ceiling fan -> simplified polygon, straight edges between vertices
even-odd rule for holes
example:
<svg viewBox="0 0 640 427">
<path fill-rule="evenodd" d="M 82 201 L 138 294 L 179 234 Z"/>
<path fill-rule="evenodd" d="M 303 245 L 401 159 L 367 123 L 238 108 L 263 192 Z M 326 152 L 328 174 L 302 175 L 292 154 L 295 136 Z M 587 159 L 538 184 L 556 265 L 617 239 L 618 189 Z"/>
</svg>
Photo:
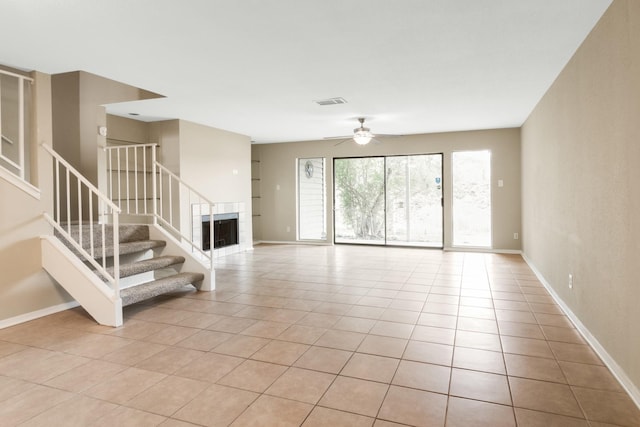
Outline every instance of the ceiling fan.
<svg viewBox="0 0 640 427">
<path fill-rule="evenodd" d="M 353 135 L 348 136 L 328 137 L 323 139 L 329 140 L 334 139 L 341 139 L 344 141 L 337 142 L 336 146 L 341 144 L 349 140 L 353 140 L 356 144 L 361 145 L 366 145 L 372 141 L 378 142 L 380 141 L 375 140 L 376 135 L 373 134 L 368 127 L 364 127 L 365 118 L 361 117 L 357 119 L 360 124 L 361 125 L 353 130 Z M 376 136 L 382 136 L 381 134 Z"/>
</svg>

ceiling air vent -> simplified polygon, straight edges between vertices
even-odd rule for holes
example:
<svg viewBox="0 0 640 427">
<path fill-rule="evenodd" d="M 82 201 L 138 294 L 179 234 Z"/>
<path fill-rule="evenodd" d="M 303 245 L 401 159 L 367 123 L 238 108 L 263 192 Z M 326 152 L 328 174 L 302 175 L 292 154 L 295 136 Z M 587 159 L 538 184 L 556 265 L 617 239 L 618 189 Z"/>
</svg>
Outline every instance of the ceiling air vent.
<svg viewBox="0 0 640 427">
<path fill-rule="evenodd" d="M 331 105 L 342 104 L 346 104 L 347 102 L 346 100 L 340 97 L 335 97 L 337 98 L 332 98 L 320 100 L 313 101 L 320 105 Z"/>
</svg>

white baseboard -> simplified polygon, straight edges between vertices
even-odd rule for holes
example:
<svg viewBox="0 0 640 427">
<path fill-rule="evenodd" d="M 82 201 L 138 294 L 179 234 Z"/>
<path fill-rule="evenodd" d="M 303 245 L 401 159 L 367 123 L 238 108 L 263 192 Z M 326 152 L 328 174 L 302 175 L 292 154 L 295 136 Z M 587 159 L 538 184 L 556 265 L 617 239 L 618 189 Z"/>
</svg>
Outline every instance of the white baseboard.
<svg viewBox="0 0 640 427">
<path fill-rule="evenodd" d="M 640 390 L 630 379 L 625 372 L 609 354 L 606 350 L 572 311 L 564 301 L 563 301 L 528 257 L 523 252 L 522 257 L 537 277 L 554 299 L 562 308 L 569 318 L 586 341 L 587 341 L 627 392 L 638 408 L 640 408 Z"/>
<path fill-rule="evenodd" d="M 260 241 L 254 241 L 254 245 L 266 244 L 270 244 L 293 245 L 302 245 L 323 246 L 332 246 L 332 243 L 328 243 L 324 241 L 280 241 L 262 240 Z"/>
<path fill-rule="evenodd" d="M 449 252 L 470 252 L 485 253 L 508 254 L 522 254 L 522 250 L 500 249 L 469 247 L 445 247 L 441 250 Z M 262 244 L 296 245 L 332 246 L 334 243 L 322 241 L 285 241 L 263 240 L 253 242 L 254 246 Z M 405 248 L 428 249 L 440 249 L 438 248 L 424 247 L 418 246 L 405 246 Z M 385 247 L 384 245 L 380 245 L 380 247 Z M 396 247 L 403 247 L 401 246 L 393 246 Z"/>
<path fill-rule="evenodd" d="M 487 248 L 469 247 L 445 247 L 442 251 L 451 252 L 471 252 L 484 253 L 507 254 L 522 254 L 522 250 L 500 249 Z"/>
<path fill-rule="evenodd" d="M 64 303 L 27 313 L 21 315 L 6 319 L 0 321 L 0 329 L 2 329 L 33 320 L 49 315 L 77 307 L 79 306 L 78 301 L 72 301 L 70 302 Z"/>
<path fill-rule="evenodd" d="M 500 249 L 465 247 L 446 247 L 441 249 L 446 251 L 490 253 L 505 254 L 522 254 L 521 250 Z M 285 241 L 263 240 L 253 242 L 254 245 L 267 244 L 297 245 L 317 245 L 332 246 L 334 243 L 322 241 Z M 403 246 L 391 246 L 394 247 L 399 247 L 423 249 L 440 249 L 436 248 L 419 246 Z M 385 247 L 385 245 L 380 245 L 380 247 Z"/>
</svg>

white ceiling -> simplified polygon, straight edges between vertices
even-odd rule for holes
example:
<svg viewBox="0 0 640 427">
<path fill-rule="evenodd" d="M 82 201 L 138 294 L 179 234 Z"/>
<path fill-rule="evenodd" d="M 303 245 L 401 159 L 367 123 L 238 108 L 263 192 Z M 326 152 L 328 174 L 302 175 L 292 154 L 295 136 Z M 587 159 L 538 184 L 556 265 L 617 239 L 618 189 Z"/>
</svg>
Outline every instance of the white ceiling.
<svg viewBox="0 0 640 427">
<path fill-rule="evenodd" d="M 362 115 L 374 133 L 407 134 L 520 126 L 612 1 L 607 0 L 181 0 L 0 0 L 0 64 L 52 73 L 83 70 L 167 96 L 161 99 L 109 105 L 110 114 L 139 113 L 144 120 L 179 118 L 244 134 L 261 143 L 320 139 L 324 137 L 349 134 Z M 342 96 L 348 104 L 319 107 L 313 100 Z"/>
</svg>

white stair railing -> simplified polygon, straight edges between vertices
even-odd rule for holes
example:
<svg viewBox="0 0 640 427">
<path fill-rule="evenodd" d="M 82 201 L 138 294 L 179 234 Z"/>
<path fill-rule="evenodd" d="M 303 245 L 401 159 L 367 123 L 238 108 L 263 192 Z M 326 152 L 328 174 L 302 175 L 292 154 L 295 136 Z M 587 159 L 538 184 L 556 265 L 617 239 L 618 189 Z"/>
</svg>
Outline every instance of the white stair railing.
<svg viewBox="0 0 640 427">
<path fill-rule="evenodd" d="M 109 147 L 105 148 L 108 174 L 107 181 L 107 194 L 112 201 L 121 208 L 123 214 L 134 215 L 151 216 L 154 212 L 153 208 L 156 197 L 154 190 L 155 181 L 154 164 L 156 160 L 156 144 L 140 144 Z"/>
<path fill-rule="evenodd" d="M 25 128 L 25 85 L 33 83 L 33 79 L 28 77 L 6 71 L 0 69 L 0 160 L 9 170 L 23 180 L 26 180 L 25 149 L 25 137 L 26 133 Z M 10 123 L 3 123 L 2 117 L 11 117 Z M 3 92 L 7 92 L 7 96 L 3 96 Z"/>
<path fill-rule="evenodd" d="M 54 207 L 53 216 L 45 213 L 45 218 L 71 245 L 99 274 L 107 280 L 114 292 L 113 299 L 120 299 L 119 272 L 119 215 L 121 211 L 107 196 L 100 191 L 48 145 L 42 144 L 43 149 L 52 156 L 54 164 Z M 113 255 L 113 268 L 111 273 L 107 262 L 107 258 Z M 107 227 L 106 222 L 109 216 L 113 226 Z M 88 236 L 83 235 L 86 230 Z"/>
<path fill-rule="evenodd" d="M 205 265 L 212 268 L 212 250 L 203 250 L 200 223 L 193 225 L 193 217 L 212 216 L 214 211 L 214 204 L 202 194 L 182 180 L 180 177 L 157 161 L 157 144 L 136 144 L 132 145 L 113 146 L 105 148 L 109 175 L 107 180 L 109 197 L 121 210 L 123 215 L 153 216 L 153 222 L 163 227 L 185 246 Z M 209 227 L 211 247 L 214 241 L 213 237 L 214 227 Z"/>
</svg>

